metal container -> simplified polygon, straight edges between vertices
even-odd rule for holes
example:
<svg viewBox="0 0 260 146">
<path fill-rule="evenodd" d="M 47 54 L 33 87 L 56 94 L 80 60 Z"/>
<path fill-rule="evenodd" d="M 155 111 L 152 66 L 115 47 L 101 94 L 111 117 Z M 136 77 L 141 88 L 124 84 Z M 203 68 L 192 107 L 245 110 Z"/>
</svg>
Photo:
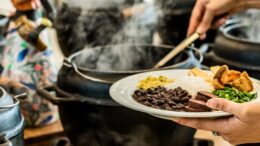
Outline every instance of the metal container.
<svg viewBox="0 0 260 146">
<path fill-rule="evenodd" d="M 12 86 L 6 85 L 2 86 L 1 84 L 0 91 L 0 141 L 0 146 L 23 146 L 23 133 L 24 119 L 20 112 L 19 103 L 20 103 L 18 99 L 21 98 L 25 98 L 27 95 L 27 89 L 17 84 L 12 84 Z"/>
</svg>

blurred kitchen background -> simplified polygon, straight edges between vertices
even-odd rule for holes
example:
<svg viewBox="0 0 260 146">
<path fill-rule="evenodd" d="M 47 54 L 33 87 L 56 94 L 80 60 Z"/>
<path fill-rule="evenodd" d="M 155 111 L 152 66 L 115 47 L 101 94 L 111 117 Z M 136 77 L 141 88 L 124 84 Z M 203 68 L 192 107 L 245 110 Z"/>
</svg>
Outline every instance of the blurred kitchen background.
<svg viewBox="0 0 260 146">
<path fill-rule="evenodd" d="M 19 133 L 24 133 L 23 137 L 16 135 L 7 138 L 12 141 L 14 146 L 32 146 L 36 145 L 53 146 L 103 146 L 107 145 L 112 146 L 148 146 L 167 145 L 178 146 L 229 146 L 229 144 L 219 137 L 213 136 L 211 132 L 199 131 L 175 124 L 174 123 L 129 110 L 115 104 L 111 99 L 108 93 L 110 83 L 129 75 L 150 70 L 153 65 L 164 55 L 172 49 L 185 38 L 191 12 L 196 0 L 43 0 L 37 1 L 29 0 L 33 5 L 30 9 L 15 11 L 21 7 L 14 4 L 16 0 L 0 0 L 0 59 L 3 70 L 2 76 L 7 77 L 26 86 L 30 91 L 29 98 L 21 102 L 22 113 L 25 118 L 25 128 L 21 128 Z M 248 71 L 251 76 L 260 79 L 260 41 L 259 22 L 260 12 L 256 10 L 250 10 L 231 17 L 220 29 L 212 29 L 208 32 L 206 40 L 198 40 L 168 64 L 161 69 L 191 68 L 196 67 L 206 69 L 210 66 L 220 64 L 226 64 L 235 69 Z M 48 92 L 36 93 L 37 86 L 43 87 Z"/>
</svg>

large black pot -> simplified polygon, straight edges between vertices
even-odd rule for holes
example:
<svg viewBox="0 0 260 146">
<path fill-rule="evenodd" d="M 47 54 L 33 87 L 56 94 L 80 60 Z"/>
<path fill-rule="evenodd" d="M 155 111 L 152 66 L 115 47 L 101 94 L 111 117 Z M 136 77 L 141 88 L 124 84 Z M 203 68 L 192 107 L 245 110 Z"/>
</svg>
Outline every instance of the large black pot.
<svg viewBox="0 0 260 146">
<path fill-rule="evenodd" d="M 159 35 L 163 44 L 176 46 L 177 45 L 183 40 L 185 39 L 187 34 L 189 23 L 189 22 L 193 7 L 194 7 L 196 0 L 160 0 L 156 1 L 159 6 L 159 11 L 157 29 Z M 194 43 L 199 46 L 203 43 L 208 42 L 214 42 L 216 35 L 217 30 L 215 29 L 210 29 L 207 33 L 207 38 L 204 40 L 198 40 Z"/>
<path fill-rule="evenodd" d="M 193 136 L 196 130 L 175 124 L 171 121 L 159 119 L 146 114 L 125 108 L 121 106 L 109 99 L 100 99 L 72 94 L 65 92 L 56 86 L 54 87 L 38 88 L 38 93 L 53 103 L 59 105 L 59 112 L 65 132 L 74 146 L 80 146 L 191 146 L 193 141 Z M 55 91 L 58 96 L 57 98 L 48 92 Z"/>
<path fill-rule="evenodd" d="M 248 31 L 249 30 L 251 26 L 248 24 L 242 23 L 238 20 L 229 20 L 228 23 L 221 28 L 216 38 L 214 45 L 212 45 L 212 48 L 210 52 L 205 54 L 205 61 L 208 60 L 207 62 L 212 62 L 211 65 L 220 64 L 226 64 L 235 69 L 248 71 L 250 75 L 259 79 L 260 79 L 260 48 L 259 50 L 260 42 L 257 42 L 259 41 L 249 39 L 250 37 L 251 39 L 253 34 L 249 34 Z"/>
<path fill-rule="evenodd" d="M 189 23 L 189 21 L 192 9 L 195 3 L 195 0 L 159 0 L 161 1 L 157 1 L 157 2 L 159 6 L 160 12 L 158 16 L 158 22 L 157 26 L 158 32 L 163 44 L 172 45 L 176 45 L 186 38 L 187 31 Z"/>
<path fill-rule="evenodd" d="M 25 98 L 27 95 L 27 90 L 21 86 L 16 86 L 17 84 L 16 85 L 11 87 L 8 85 L 4 85 L 0 84 L 0 135 L 0 146 L 23 146 L 23 133 L 24 119 L 21 114 L 20 112 L 19 103 L 19 98 Z M 11 93 L 13 94 L 11 96 L 10 92 Z"/>
<path fill-rule="evenodd" d="M 81 146 L 85 145 L 92 146 L 138 146 L 190 146 L 192 141 L 195 130 L 190 128 L 181 126 L 169 121 L 153 117 L 147 114 L 128 109 L 119 105 L 113 101 L 109 95 L 109 88 L 114 82 L 124 77 L 134 74 L 143 72 L 152 71 L 151 67 L 163 56 L 174 48 L 167 46 L 139 45 L 112 45 L 114 46 L 97 47 L 75 53 L 65 60 L 63 66 L 59 72 L 57 84 L 58 85 L 44 88 L 39 86 L 38 93 L 53 103 L 58 105 L 61 119 L 64 129 L 72 143 L 77 146 Z M 138 60 L 138 54 L 135 54 L 134 66 L 128 68 L 112 70 L 97 70 L 95 65 L 97 61 L 91 54 L 94 50 L 100 53 L 109 53 L 114 48 L 118 48 L 118 51 L 125 51 L 129 49 L 134 52 L 139 49 L 144 50 L 138 53 L 142 54 Z M 193 50 L 188 50 L 178 56 L 162 69 L 188 68 L 197 66 L 201 63 L 196 59 Z M 57 97 L 51 94 L 50 91 L 55 91 Z"/>
<path fill-rule="evenodd" d="M 109 94 L 109 89 L 112 84 L 118 80 L 122 78 L 133 74 L 145 72 L 149 71 L 153 71 L 155 69 L 151 69 L 157 62 L 175 47 L 169 46 L 139 45 L 112 45 L 110 46 L 101 46 L 83 50 L 73 54 L 68 58 L 64 60 L 64 63 L 59 73 L 58 78 L 57 85 L 62 89 L 71 93 L 77 93 L 87 97 L 106 98 L 110 97 Z M 202 60 L 202 55 L 196 49 L 191 47 L 177 56 L 176 58 L 172 60 L 165 66 L 160 69 L 193 68 L 191 67 L 199 66 Z M 106 63 L 105 70 L 96 69 L 98 59 L 102 60 Z M 121 58 L 122 60 L 117 59 L 117 52 L 126 52 L 121 55 L 131 55 L 131 57 L 125 57 Z M 108 54 L 108 57 L 104 57 L 99 54 Z M 113 54 L 115 54 L 114 59 L 111 58 Z M 130 66 L 124 66 L 124 62 Z M 129 62 L 125 62 L 126 59 Z M 110 52 L 115 52 L 111 54 Z M 195 57 L 198 56 L 198 59 Z"/>
</svg>

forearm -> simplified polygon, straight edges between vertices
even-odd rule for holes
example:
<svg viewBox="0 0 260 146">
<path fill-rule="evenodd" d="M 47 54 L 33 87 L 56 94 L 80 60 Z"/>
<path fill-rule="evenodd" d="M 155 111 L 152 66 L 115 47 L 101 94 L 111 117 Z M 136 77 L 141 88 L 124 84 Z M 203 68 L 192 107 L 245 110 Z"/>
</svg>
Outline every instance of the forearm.
<svg viewBox="0 0 260 146">
<path fill-rule="evenodd" d="M 246 9 L 253 8 L 255 8 L 260 9 L 260 0 L 238 0 L 239 2 L 238 7 L 242 7 Z"/>
</svg>

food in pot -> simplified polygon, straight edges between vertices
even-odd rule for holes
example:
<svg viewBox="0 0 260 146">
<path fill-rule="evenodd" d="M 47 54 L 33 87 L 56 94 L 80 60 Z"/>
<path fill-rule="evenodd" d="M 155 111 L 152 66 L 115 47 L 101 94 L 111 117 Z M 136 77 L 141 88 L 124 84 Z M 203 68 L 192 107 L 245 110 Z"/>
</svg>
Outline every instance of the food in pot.
<svg viewBox="0 0 260 146">
<path fill-rule="evenodd" d="M 169 90 L 164 87 L 160 86 L 157 86 L 159 87 L 155 87 L 146 89 L 139 89 L 135 90 L 133 95 L 132 95 L 135 100 L 140 103 L 147 106 L 159 109 L 174 111 L 184 111 L 186 105 L 187 107 L 188 103 L 192 96 L 185 90 L 180 87 L 178 87 L 174 89 L 169 89 Z"/>
<path fill-rule="evenodd" d="M 161 86 L 174 82 L 174 80 L 172 79 L 170 79 L 164 76 L 155 77 L 153 76 L 148 76 L 148 77 L 144 79 L 139 82 L 138 87 L 140 89 L 146 89 L 154 87 Z"/>
<path fill-rule="evenodd" d="M 238 103 L 242 103 L 251 101 L 257 98 L 257 93 L 251 93 L 253 94 L 246 92 L 242 92 L 235 88 L 230 87 L 226 87 L 223 89 L 215 90 L 213 93 L 218 96 L 222 98 L 224 98 Z"/>
<path fill-rule="evenodd" d="M 199 91 L 195 97 L 195 99 L 190 99 L 189 102 L 188 106 L 185 107 L 185 111 L 188 112 L 208 112 L 213 110 L 206 105 L 208 104 L 206 104 L 209 99 L 214 98 L 218 98 L 217 96 L 211 93 L 203 91 Z"/>
</svg>

